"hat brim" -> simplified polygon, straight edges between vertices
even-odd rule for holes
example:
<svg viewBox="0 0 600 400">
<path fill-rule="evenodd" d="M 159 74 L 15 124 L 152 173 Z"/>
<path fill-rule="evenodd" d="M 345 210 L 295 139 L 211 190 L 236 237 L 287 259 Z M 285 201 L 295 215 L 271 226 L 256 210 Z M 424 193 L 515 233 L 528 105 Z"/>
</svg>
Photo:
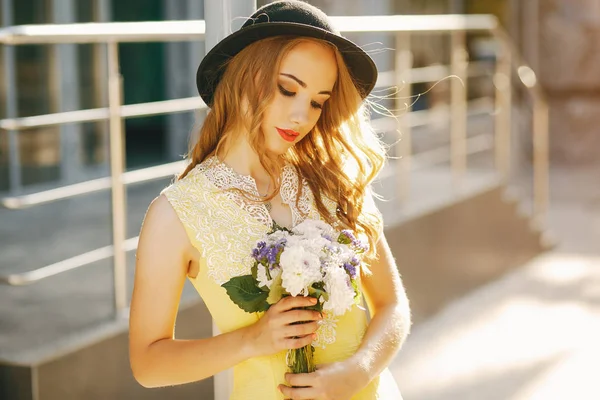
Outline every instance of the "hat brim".
<svg viewBox="0 0 600 400">
<path fill-rule="evenodd" d="M 246 27 L 235 32 L 223 39 L 208 52 L 201 62 L 197 71 L 196 80 L 199 94 L 208 106 L 212 105 L 214 92 L 224 72 L 222 65 L 250 44 L 269 37 L 286 35 L 315 38 L 327 41 L 335 45 L 341 53 L 353 79 L 364 99 L 374 87 L 377 79 L 377 69 L 373 60 L 367 53 L 350 40 L 320 28 L 304 24 L 289 22 L 270 22 L 268 23 L 260 23 Z"/>
</svg>

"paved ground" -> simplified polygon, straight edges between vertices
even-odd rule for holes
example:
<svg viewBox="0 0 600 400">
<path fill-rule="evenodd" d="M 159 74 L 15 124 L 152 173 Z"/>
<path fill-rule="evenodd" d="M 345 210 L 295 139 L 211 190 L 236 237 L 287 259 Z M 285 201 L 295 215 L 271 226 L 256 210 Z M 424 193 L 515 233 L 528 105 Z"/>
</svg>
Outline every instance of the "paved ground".
<svg viewBox="0 0 600 400">
<path fill-rule="evenodd" d="M 537 258 L 522 268 L 489 285 L 483 287 L 447 307 L 443 312 L 416 327 L 392 368 L 406 400 L 585 400 L 600 399 L 600 383 L 598 379 L 600 366 L 600 257 L 583 256 L 554 252 Z"/>
<path fill-rule="evenodd" d="M 558 241 L 557 247 L 497 281 L 482 287 L 446 307 L 442 312 L 415 327 L 406 344 L 391 367 L 407 400 L 585 400 L 600 399 L 600 280 L 600 169 L 575 170 L 553 169 L 551 177 L 553 203 L 549 217 L 549 225 Z M 528 194 L 526 179 L 520 179 L 516 184 L 522 196 Z"/>
</svg>

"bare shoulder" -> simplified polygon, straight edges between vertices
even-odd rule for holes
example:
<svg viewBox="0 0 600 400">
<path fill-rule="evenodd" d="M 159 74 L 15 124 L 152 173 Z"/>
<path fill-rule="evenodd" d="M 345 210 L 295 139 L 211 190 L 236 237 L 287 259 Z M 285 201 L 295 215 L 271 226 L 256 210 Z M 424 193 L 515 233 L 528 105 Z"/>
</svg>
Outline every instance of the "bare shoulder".
<svg viewBox="0 0 600 400">
<path fill-rule="evenodd" d="M 193 249 L 183 225 L 174 209 L 166 196 L 163 194 L 154 199 L 150 204 L 142 225 L 138 254 L 152 253 L 160 251 L 167 251 L 172 254 L 181 256 L 182 260 L 191 258 Z"/>
<path fill-rule="evenodd" d="M 161 194 L 154 199 L 150 204 L 144 221 L 145 224 L 149 222 L 155 224 L 171 226 L 175 226 L 179 223 L 179 219 L 175 211 L 167 198 L 165 194 Z"/>
</svg>

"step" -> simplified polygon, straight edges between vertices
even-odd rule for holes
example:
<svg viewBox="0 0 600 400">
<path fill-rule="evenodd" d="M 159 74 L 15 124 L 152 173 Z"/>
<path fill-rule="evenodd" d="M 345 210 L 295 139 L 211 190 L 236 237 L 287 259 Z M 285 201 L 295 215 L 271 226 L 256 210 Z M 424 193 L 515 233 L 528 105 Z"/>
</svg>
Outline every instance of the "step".
<svg viewBox="0 0 600 400">
<path fill-rule="evenodd" d="M 591 400 L 600 398 L 600 383 L 597 378 L 600 365 L 600 257 L 553 251 L 534 258 L 497 280 L 482 286 L 463 297 L 449 304 L 435 316 L 415 327 L 399 354 L 390 367 L 406 400 L 468 400 L 472 399 L 501 400 L 559 400 L 566 399 Z"/>
</svg>

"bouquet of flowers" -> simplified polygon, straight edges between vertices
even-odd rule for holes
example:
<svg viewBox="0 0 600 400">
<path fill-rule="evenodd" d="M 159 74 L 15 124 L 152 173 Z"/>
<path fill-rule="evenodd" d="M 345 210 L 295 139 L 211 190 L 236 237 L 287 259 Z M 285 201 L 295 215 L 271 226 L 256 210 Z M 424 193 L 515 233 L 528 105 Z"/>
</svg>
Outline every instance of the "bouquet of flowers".
<svg viewBox="0 0 600 400">
<path fill-rule="evenodd" d="M 338 316 L 342 315 L 355 304 L 359 305 L 361 300 L 357 280 L 360 263 L 359 256 L 369 248 L 356 238 L 350 230 L 338 231 L 323 221 L 307 219 L 292 230 L 281 227 L 274 223 L 273 228 L 256 246 L 252 251 L 254 262 L 251 275 L 238 276 L 231 279 L 223 285 L 232 301 L 245 311 L 251 313 L 265 311 L 285 296 L 311 296 L 318 300 L 316 305 L 307 308 Z M 287 355 L 287 365 L 291 373 L 307 373 L 316 371 L 313 360 L 314 346 L 308 345 L 299 349 L 289 349 Z"/>
</svg>

